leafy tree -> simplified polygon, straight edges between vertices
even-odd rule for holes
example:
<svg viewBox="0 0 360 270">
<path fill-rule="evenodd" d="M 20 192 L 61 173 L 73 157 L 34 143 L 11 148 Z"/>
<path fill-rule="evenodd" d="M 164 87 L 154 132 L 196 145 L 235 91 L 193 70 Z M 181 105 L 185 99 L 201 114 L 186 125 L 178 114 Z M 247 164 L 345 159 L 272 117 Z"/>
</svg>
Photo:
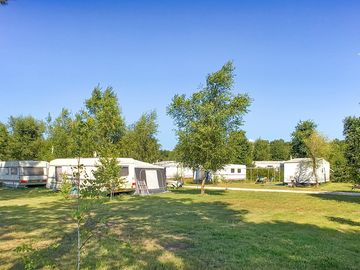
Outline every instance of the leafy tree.
<svg viewBox="0 0 360 270">
<path fill-rule="evenodd" d="M 96 171 L 93 172 L 95 178 L 95 182 L 99 185 L 98 189 L 105 192 L 110 195 L 110 199 L 111 201 L 116 191 L 118 191 L 124 184 L 124 179 L 121 175 L 121 167 L 118 161 L 115 157 L 100 157 L 98 166 Z"/>
<path fill-rule="evenodd" d="M 229 144 L 230 148 L 232 151 L 232 159 L 231 163 L 240 164 L 251 165 L 252 163 L 252 147 L 251 143 L 247 139 L 245 131 L 241 130 L 240 131 L 234 132 L 231 133 L 229 139 Z"/>
<path fill-rule="evenodd" d="M 329 150 L 329 145 L 326 138 L 315 130 L 310 136 L 303 140 L 307 149 L 306 151 L 308 155 L 311 160 L 312 173 L 315 178 L 316 184 L 317 187 L 319 184 L 317 172 L 317 168 L 319 167 L 319 158 L 325 158 L 328 156 Z"/>
<path fill-rule="evenodd" d="M 330 145 L 329 160 L 331 166 L 332 172 L 331 177 L 332 175 L 332 181 L 337 182 L 347 182 L 352 178 L 349 174 L 349 169 L 347 165 L 347 161 L 345 155 L 346 150 L 346 146 L 345 141 L 344 141 L 336 139 L 329 143 L 331 144 Z"/>
<path fill-rule="evenodd" d="M 300 121 L 295 128 L 295 130 L 292 134 L 291 147 L 291 155 L 295 158 L 304 158 L 308 156 L 307 149 L 306 144 L 305 146 L 304 140 L 306 139 L 316 130 L 317 126 L 312 120 L 308 120 L 304 121 Z"/>
<path fill-rule="evenodd" d="M 203 169 L 208 172 L 213 172 L 221 168 L 231 161 L 231 151 L 229 147 L 229 139 L 231 132 L 238 131 L 243 122 L 243 116 L 247 111 L 250 101 L 248 95 L 244 94 L 233 95 L 232 91 L 234 80 L 234 67 L 232 62 L 227 62 L 220 70 L 207 76 L 206 85 L 199 91 L 194 93 L 188 98 L 184 95 L 175 95 L 171 103 L 168 108 L 168 114 L 173 117 L 177 126 L 178 145 L 176 149 L 179 154 L 179 161 L 183 162 L 185 166 L 188 166 L 194 169 L 199 168 Z M 203 178 L 201 188 L 201 194 L 205 194 L 205 178 Z"/>
<path fill-rule="evenodd" d="M 254 142 L 254 144 L 253 157 L 255 161 L 259 161 L 270 160 L 271 158 L 270 149 L 270 145 L 268 140 L 258 139 Z"/>
<path fill-rule="evenodd" d="M 53 122 L 49 118 L 48 137 L 48 144 L 51 149 L 51 158 L 69 158 L 75 156 L 75 149 L 73 135 L 73 120 L 71 117 L 70 112 L 66 109 L 62 109 L 60 114 Z"/>
<path fill-rule="evenodd" d="M 121 144 L 121 151 L 124 156 L 148 162 L 154 162 L 158 160 L 160 154 L 159 150 L 160 146 L 156 137 L 158 131 L 157 116 L 155 112 L 152 112 L 147 114 L 143 114 L 137 122 L 131 126 L 123 138 Z"/>
<path fill-rule="evenodd" d="M 345 138 L 345 155 L 349 167 L 350 175 L 355 182 L 360 183 L 360 117 L 347 117 L 344 121 L 344 131 L 343 131 Z"/>
<path fill-rule="evenodd" d="M 159 161 L 167 161 L 176 160 L 176 156 L 175 151 L 171 150 L 160 150 L 159 153 Z"/>
<path fill-rule="evenodd" d="M 10 136 L 7 129 L 6 125 L 5 125 L 2 123 L 0 123 L 0 160 L 8 160 L 10 157 L 10 150 L 9 146 L 10 140 Z"/>
<path fill-rule="evenodd" d="M 85 101 L 87 112 L 87 124 L 89 128 L 89 132 L 93 138 L 92 145 L 95 151 L 103 151 L 103 149 L 109 149 L 108 145 L 117 145 L 125 133 L 126 128 L 124 120 L 122 116 L 117 97 L 112 88 L 113 87 L 108 87 L 103 91 L 98 85 L 93 91 L 91 97 Z M 116 152 L 116 148 L 111 148 L 115 150 Z"/>
<path fill-rule="evenodd" d="M 41 158 L 41 150 L 43 146 L 44 142 L 43 136 L 45 131 L 45 124 L 41 121 L 37 120 L 31 116 L 25 117 L 19 116 L 21 117 L 10 117 L 9 121 L 10 133 L 11 138 L 10 141 L 10 150 L 12 159 L 21 160 L 29 160 L 33 159 L 36 160 Z"/>
<path fill-rule="evenodd" d="M 290 152 L 291 148 L 290 144 L 286 142 L 282 139 L 277 139 L 279 140 L 274 140 L 270 142 L 270 148 L 271 160 L 288 160 L 290 157 Z"/>
</svg>

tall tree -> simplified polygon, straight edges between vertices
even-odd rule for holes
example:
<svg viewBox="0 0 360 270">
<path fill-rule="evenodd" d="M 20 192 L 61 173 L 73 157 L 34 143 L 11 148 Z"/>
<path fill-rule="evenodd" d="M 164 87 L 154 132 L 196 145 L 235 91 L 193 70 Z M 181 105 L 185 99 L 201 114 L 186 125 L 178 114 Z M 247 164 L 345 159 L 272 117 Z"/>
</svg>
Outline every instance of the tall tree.
<svg viewBox="0 0 360 270">
<path fill-rule="evenodd" d="M 44 141 L 43 137 L 45 130 L 45 124 L 41 121 L 37 120 L 31 116 L 25 117 L 19 116 L 21 117 L 10 117 L 9 122 L 11 140 L 10 141 L 10 150 L 12 159 L 21 160 L 28 160 L 32 159 L 36 160 L 41 158 L 41 150 L 43 146 Z"/>
<path fill-rule="evenodd" d="M 304 121 L 300 121 L 295 128 L 295 130 L 291 135 L 292 138 L 291 143 L 291 155 L 295 158 L 304 158 L 308 156 L 307 149 L 307 148 L 304 141 L 306 139 L 316 130 L 317 126 L 312 120 L 308 120 Z"/>
<path fill-rule="evenodd" d="M 173 117 L 177 126 L 178 145 L 177 150 L 180 154 L 179 156 L 184 165 L 189 166 L 195 169 L 200 168 L 208 172 L 213 172 L 221 168 L 231 160 L 231 151 L 229 147 L 229 141 L 230 133 L 239 130 L 243 122 L 243 116 L 247 111 L 251 99 L 245 94 L 240 94 L 234 95 L 232 92 L 234 81 L 234 67 L 232 62 L 227 62 L 220 70 L 207 76 L 206 84 L 202 90 L 194 93 L 188 98 L 184 95 L 175 95 L 171 103 L 168 108 L 168 114 Z M 205 194 L 205 177 L 201 185 L 201 194 Z"/>
<path fill-rule="evenodd" d="M 126 128 L 124 120 L 121 114 L 117 96 L 111 87 L 107 87 L 104 91 L 98 86 L 93 91 L 91 97 L 85 101 L 88 116 L 87 118 L 88 124 L 91 128 L 90 132 L 92 133 L 94 151 L 103 151 L 103 149 L 109 149 L 109 145 L 114 146 L 118 144 L 125 133 Z M 117 147 L 112 147 L 115 152 Z"/>
<path fill-rule="evenodd" d="M 279 140 L 274 140 L 270 142 L 270 147 L 271 159 L 274 160 L 288 160 L 290 157 L 290 153 L 291 147 L 289 143 L 284 141 L 283 139 L 277 139 Z"/>
<path fill-rule="evenodd" d="M 346 146 L 345 141 L 336 139 L 330 142 L 329 161 L 331 166 L 332 172 L 331 177 L 332 175 L 332 181 L 337 182 L 346 182 L 350 181 L 351 178 L 349 174 L 349 169 L 347 165 L 347 161 L 345 156 L 346 150 Z"/>
<path fill-rule="evenodd" d="M 157 161 L 160 155 L 159 151 L 160 146 L 156 137 L 158 130 L 157 117 L 156 112 L 152 112 L 147 114 L 143 114 L 140 118 L 136 123 L 132 125 L 123 138 L 121 142 L 121 153 L 126 157 L 132 157 L 132 158 L 148 162 L 153 162 Z"/>
<path fill-rule="evenodd" d="M 347 117 L 344 121 L 344 131 L 343 131 L 345 138 L 346 151 L 345 154 L 349 168 L 351 176 L 354 182 L 360 183 L 360 117 Z"/>
<path fill-rule="evenodd" d="M 271 159 L 270 150 L 270 145 L 268 140 L 258 139 L 254 142 L 253 159 L 256 161 L 260 161 L 269 160 Z"/>
<path fill-rule="evenodd" d="M 10 141 L 10 138 L 6 125 L 2 123 L 0 123 L 0 160 L 8 160 L 10 157 L 10 149 L 9 145 Z"/>
<path fill-rule="evenodd" d="M 240 164 L 251 165 L 253 160 L 252 159 L 253 154 L 252 151 L 252 146 L 248 139 L 247 139 L 245 131 L 242 130 L 230 133 L 229 142 L 230 149 L 232 150 L 232 159 L 231 163 Z"/>
<path fill-rule="evenodd" d="M 73 120 L 70 113 L 67 109 L 63 108 L 59 116 L 52 122 L 49 118 L 48 137 L 48 145 L 51 149 L 51 158 L 67 158 L 75 156 L 75 151 L 73 131 Z"/>
<path fill-rule="evenodd" d="M 315 178 L 316 186 L 320 185 L 319 184 L 317 172 L 317 170 L 319 166 L 319 159 L 322 158 L 327 158 L 329 150 L 329 146 L 326 138 L 317 131 L 314 131 L 310 136 L 303 140 L 307 149 L 308 156 L 311 160 L 312 173 Z"/>
</svg>

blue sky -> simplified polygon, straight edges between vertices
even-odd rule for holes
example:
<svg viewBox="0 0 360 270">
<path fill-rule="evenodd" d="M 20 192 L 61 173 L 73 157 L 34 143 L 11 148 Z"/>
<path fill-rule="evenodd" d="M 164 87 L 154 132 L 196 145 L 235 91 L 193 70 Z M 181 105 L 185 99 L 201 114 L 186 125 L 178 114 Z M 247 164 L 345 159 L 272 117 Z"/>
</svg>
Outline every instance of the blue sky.
<svg viewBox="0 0 360 270">
<path fill-rule="evenodd" d="M 342 138 L 342 120 L 349 115 L 358 115 L 360 111 L 360 1 L 164 1 L 48 1 L 10 0 L 9 5 L 0 8 L 0 121 L 5 122 L 10 115 L 32 115 L 43 120 L 50 113 L 55 117 L 64 106 L 75 112 L 83 107 L 83 102 L 90 94 L 95 85 L 113 86 L 119 98 L 121 107 L 127 123 L 135 122 L 143 112 L 156 110 L 159 118 L 159 139 L 164 149 L 171 149 L 176 143 L 173 122 L 166 114 L 166 107 L 176 93 L 192 94 L 203 83 L 207 74 L 218 69 L 228 60 L 233 60 L 236 67 L 236 83 L 234 92 L 247 92 L 254 101 L 245 119 L 244 129 L 250 139 L 262 138 L 269 139 L 281 138 L 288 139 L 298 120 L 313 119 L 319 126 L 319 130 L 330 138 Z"/>
</svg>

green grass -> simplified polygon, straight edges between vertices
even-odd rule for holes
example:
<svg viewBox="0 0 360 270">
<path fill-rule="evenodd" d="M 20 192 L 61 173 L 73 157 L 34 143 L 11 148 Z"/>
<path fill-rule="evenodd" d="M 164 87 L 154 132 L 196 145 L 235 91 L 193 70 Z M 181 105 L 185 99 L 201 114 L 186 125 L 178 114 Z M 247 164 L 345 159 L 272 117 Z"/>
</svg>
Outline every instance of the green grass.
<svg viewBox="0 0 360 270">
<path fill-rule="evenodd" d="M 335 191 L 350 192 L 360 192 L 360 190 L 356 189 L 352 190 L 354 184 L 350 183 L 336 183 L 330 182 L 319 185 L 319 187 L 314 186 L 294 187 L 290 187 L 285 185 L 281 182 L 269 182 L 265 184 L 255 184 L 254 182 L 244 181 L 231 181 L 233 182 L 226 183 L 222 182 L 217 184 L 207 184 L 207 186 L 216 187 L 222 187 L 247 188 L 270 189 L 276 189 L 293 190 L 316 191 L 327 191 L 331 192 Z M 186 184 L 188 185 L 192 185 L 196 186 L 196 184 Z"/>
<path fill-rule="evenodd" d="M 210 195 L 200 196 L 196 190 L 180 190 L 159 195 L 143 197 L 121 196 L 107 205 L 108 212 L 100 211 L 97 215 L 111 214 L 110 233 L 101 238 L 93 238 L 83 255 L 83 269 L 357 269 L 360 264 L 360 198 L 343 196 L 244 192 L 228 191 L 208 191 Z M 43 189 L 8 190 L 0 188 L 0 269 L 23 269 L 19 256 L 13 250 L 22 243 L 32 243 L 38 250 L 37 254 L 43 258 L 50 258 L 56 265 L 55 269 L 74 269 L 75 262 L 74 237 L 74 228 L 69 215 L 70 202 L 62 199 L 60 195 Z"/>
</svg>

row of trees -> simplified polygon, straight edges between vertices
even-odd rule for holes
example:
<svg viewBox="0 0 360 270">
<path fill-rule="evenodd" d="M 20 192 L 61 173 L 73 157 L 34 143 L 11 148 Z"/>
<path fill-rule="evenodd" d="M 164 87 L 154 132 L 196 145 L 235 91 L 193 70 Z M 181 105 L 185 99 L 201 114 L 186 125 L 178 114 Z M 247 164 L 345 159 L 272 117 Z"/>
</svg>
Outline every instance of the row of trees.
<svg viewBox="0 0 360 270">
<path fill-rule="evenodd" d="M 0 123 L 0 160 L 27 160 L 31 159 L 40 160 L 51 160 L 57 158 L 68 158 L 77 156 L 77 138 L 81 141 L 82 157 L 104 156 L 110 155 L 131 157 L 149 162 L 154 162 L 160 158 L 160 145 L 156 137 L 158 129 L 156 112 L 144 113 L 137 122 L 128 126 L 126 125 L 119 106 L 118 99 L 111 86 L 103 90 L 99 86 L 94 89 L 90 98 L 85 100 L 85 108 L 74 114 L 67 109 L 63 109 L 59 115 L 54 119 L 49 115 L 46 121 L 38 120 L 31 116 L 10 117 L 7 124 Z M 79 136 L 80 125 L 82 131 Z"/>
</svg>

